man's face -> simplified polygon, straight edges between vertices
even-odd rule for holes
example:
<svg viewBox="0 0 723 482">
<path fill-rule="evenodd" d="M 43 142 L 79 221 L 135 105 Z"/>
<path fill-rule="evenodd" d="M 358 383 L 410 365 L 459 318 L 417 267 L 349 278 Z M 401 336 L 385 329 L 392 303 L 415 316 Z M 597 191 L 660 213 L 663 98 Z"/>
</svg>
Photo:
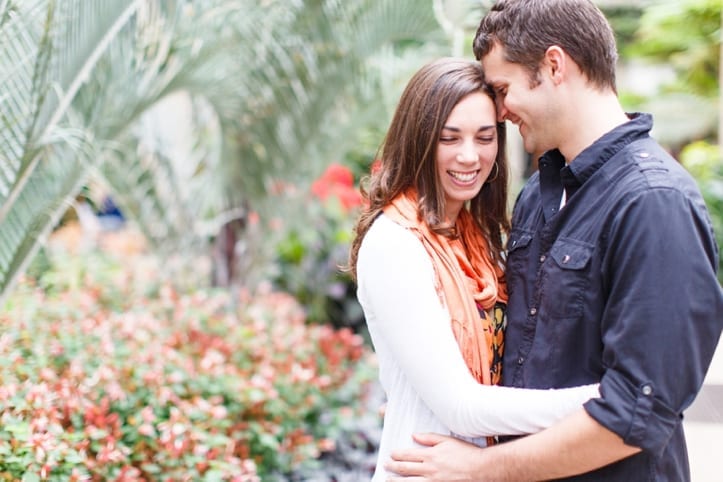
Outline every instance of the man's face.
<svg viewBox="0 0 723 482">
<path fill-rule="evenodd" d="M 495 44 L 491 51 L 481 60 L 487 80 L 492 86 L 496 94 L 498 117 L 499 121 L 508 120 L 517 125 L 524 142 L 525 150 L 530 153 L 539 155 L 552 148 L 556 147 L 555 116 L 556 112 L 553 87 L 549 79 L 545 75 L 544 68 L 539 74 L 539 81 L 534 81 L 531 77 L 529 71 L 522 65 L 510 62 L 505 59 L 504 50 L 499 44 Z"/>
</svg>

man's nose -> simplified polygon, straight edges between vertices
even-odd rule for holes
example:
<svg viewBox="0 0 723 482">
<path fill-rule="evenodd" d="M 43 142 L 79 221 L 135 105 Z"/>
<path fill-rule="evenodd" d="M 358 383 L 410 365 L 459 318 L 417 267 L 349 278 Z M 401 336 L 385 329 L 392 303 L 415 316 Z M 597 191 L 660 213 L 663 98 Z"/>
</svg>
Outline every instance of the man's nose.
<svg viewBox="0 0 723 482">
<path fill-rule="evenodd" d="M 497 102 L 497 121 L 501 123 L 502 122 L 504 122 L 507 118 L 509 114 L 509 110 L 505 107 L 504 102 Z"/>
</svg>

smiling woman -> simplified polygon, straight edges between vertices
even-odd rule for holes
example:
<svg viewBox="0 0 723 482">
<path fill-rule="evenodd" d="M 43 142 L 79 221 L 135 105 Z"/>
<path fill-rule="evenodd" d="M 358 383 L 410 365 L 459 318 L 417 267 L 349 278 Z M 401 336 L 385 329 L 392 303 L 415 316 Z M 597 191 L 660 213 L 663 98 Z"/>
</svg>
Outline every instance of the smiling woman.
<svg viewBox="0 0 723 482">
<path fill-rule="evenodd" d="M 384 422 L 374 480 L 384 480 L 388 474 L 383 467 L 393 449 L 413 446 L 413 433 L 430 432 L 453 434 L 481 445 L 494 443 L 493 435 L 530 433 L 541 430 L 579 407 L 598 392 L 595 385 L 559 391 L 517 390 L 492 386 L 500 381 L 505 306 L 507 296 L 504 278 L 501 240 L 509 225 L 506 213 L 507 179 L 504 124 L 498 123 L 493 93 L 487 88 L 480 64 L 444 57 L 421 68 L 411 79 L 401 97 L 381 151 L 379 168 L 374 171 L 363 194 L 367 202 L 357 225 L 350 255 L 350 267 L 358 285 L 358 295 L 379 362 L 379 377 L 387 399 Z"/>
<path fill-rule="evenodd" d="M 494 103 L 489 95 L 476 91 L 466 96 L 454 107 L 443 127 L 436 151 L 436 159 L 439 177 L 445 196 L 445 217 L 447 222 L 454 223 L 465 202 L 474 198 L 479 192 L 495 165 L 498 148 L 496 129 L 496 115 Z"/>
</svg>

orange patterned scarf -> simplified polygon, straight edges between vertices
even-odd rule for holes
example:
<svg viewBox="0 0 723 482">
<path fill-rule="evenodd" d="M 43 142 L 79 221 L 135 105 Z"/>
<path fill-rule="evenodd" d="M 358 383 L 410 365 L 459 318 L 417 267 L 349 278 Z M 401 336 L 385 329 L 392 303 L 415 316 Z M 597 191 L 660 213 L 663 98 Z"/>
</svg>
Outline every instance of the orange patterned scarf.
<svg viewBox="0 0 723 482">
<path fill-rule="evenodd" d="M 495 326 L 495 306 L 497 302 L 507 303 L 507 296 L 503 270 L 491 259 L 487 241 L 475 224 L 468 210 L 463 208 L 458 215 L 456 226 L 460 237 L 453 240 L 430 231 L 427 224 L 417 218 L 417 195 L 413 189 L 398 196 L 384 209 L 384 213 L 397 223 L 410 230 L 420 239 L 431 259 L 435 269 L 437 293 L 450 314 L 453 331 L 469 370 L 478 382 L 486 384 L 498 384 L 500 376 L 499 366 L 492 370 L 494 351 L 501 347 L 501 341 L 502 331 Z M 487 315 L 481 317 L 479 306 Z"/>
</svg>

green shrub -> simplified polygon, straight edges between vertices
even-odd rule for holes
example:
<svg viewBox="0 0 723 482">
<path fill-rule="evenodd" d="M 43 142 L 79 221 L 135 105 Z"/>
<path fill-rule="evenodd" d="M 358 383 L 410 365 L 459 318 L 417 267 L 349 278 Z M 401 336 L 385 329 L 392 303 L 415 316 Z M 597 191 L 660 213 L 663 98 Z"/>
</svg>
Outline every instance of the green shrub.
<svg viewBox="0 0 723 482">
<path fill-rule="evenodd" d="M 291 293 L 304 306 L 308 321 L 312 323 L 330 323 L 334 326 L 352 328 L 356 333 L 364 330 L 364 320 L 362 310 L 356 298 L 356 286 L 344 268 L 347 263 L 353 227 L 361 202 L 361 196 L 354 183 L 353 174 L 349 168 L 338 164 L 331 164 L 327 169 L 312 185 L 309 193 L 302 192 L 293 186 L 281 190 L 279 194 L 279 204 L 285 206 L 286 218 L 279 221 L 275 241 L 275 270 L 270 277 L 278 289 Z"/>
<path fill-rule="evenodd" d="M 719 251 L 719 261 L 718 278 L 723 284 L 723 160 L 719 146 L 702 141 L 698 141 L 690 144 L 681 151 L 681 161 L 696 179 L 700 188 L 710 214 L 716 235 Z"/>
</svg>

